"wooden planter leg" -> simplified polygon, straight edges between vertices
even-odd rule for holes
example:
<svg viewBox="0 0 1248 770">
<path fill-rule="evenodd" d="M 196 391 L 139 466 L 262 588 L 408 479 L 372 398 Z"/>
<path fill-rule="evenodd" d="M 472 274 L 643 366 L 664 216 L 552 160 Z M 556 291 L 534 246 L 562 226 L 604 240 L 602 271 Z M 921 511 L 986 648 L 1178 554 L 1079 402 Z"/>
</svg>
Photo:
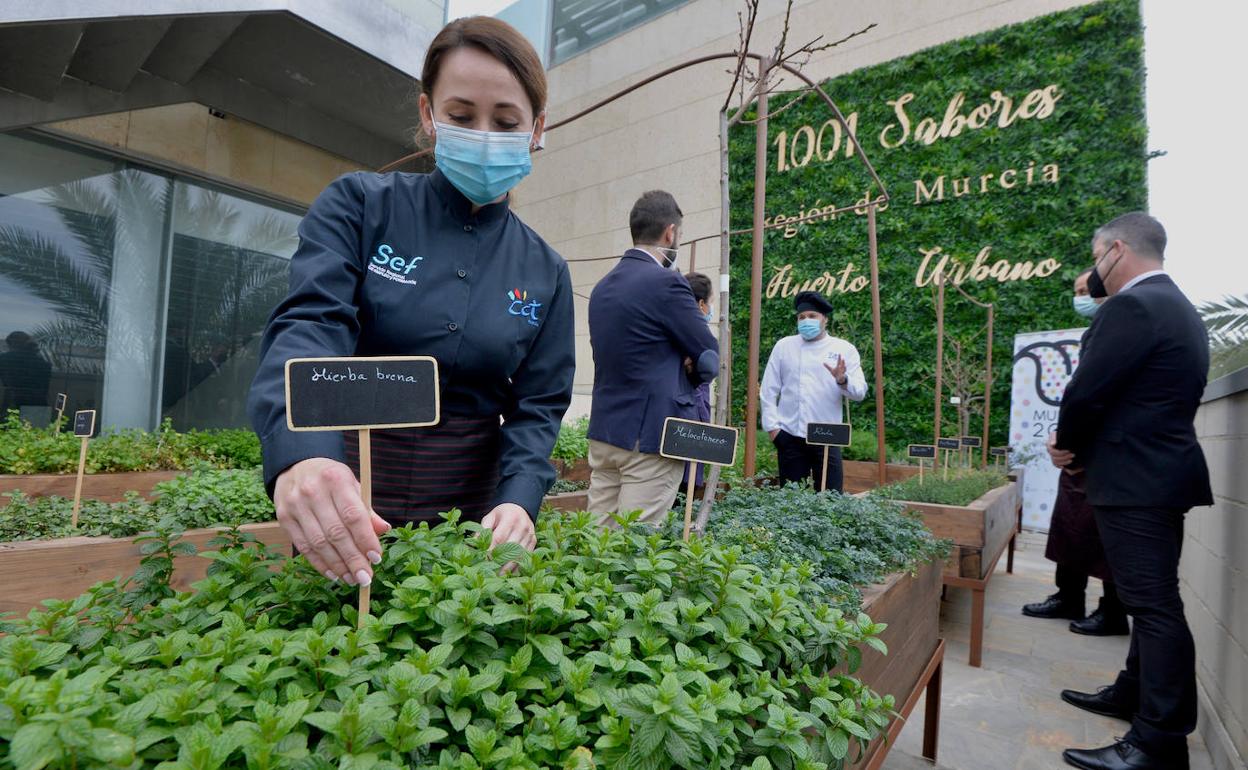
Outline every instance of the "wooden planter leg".
<svg viewBox="0 0 1248 770">
<path fill-rule="evenodd" d="M 985 587 L 972 588 L 972 613 L 970 635 L 970 645 L 969 666 L 974 667 L 982 667 L 982 654 L 984 630 Z"/>
<path fill-rule="evenodd" d="M 935 764 L 938 750 L 943 670 L 943 654 L 940 660 L 927 684 L 925 703 L 925 713 L 922 756 Z"/>
<path fill-rule="evenodd" d="M 1007 559 L 1007 574 L 1013 574 L 1014 557 L 1017 537 L 1021 531 L 1023 511 L 1021 504 L 1017 511 L 1017 522 L 1015 530 L 1009 542 L 1009 547 Z"/>
</svg>

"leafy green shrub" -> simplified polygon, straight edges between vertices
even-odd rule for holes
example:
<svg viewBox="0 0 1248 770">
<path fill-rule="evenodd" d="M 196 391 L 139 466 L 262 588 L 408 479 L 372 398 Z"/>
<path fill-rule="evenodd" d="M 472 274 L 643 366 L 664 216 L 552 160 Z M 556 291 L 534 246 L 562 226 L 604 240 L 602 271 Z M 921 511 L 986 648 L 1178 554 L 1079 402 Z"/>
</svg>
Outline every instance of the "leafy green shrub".
<svg viewBox="0 0 1248 770">
<path fill-rule="evenodd" d="M 557 479 L 549 490 L 548 495 L 560 494 L 584 491 L 589 488 L 589 483 L 585 481 L 572 481 L 564 479 Z"/>
<path fill-rule="evenodd" d="M 927 474 L 921 484 L 918 476 L 876 489 L 871 492 L 873 496 L 883 499 L 897 500 L 959 506 L 965 506 L 992 490 L 1009 482 L 1005 474 L 996 470 L 976 470 L 963 472 L 944 481 L 940 471 Z"/>
<path fill-rule="evenodd" d="M 570 461 L 588 458 L 589 441 L 587 436 L 589 420 L 586 416 L 576 420 L 562 424 L 551 456 L 555 459 Z"/>
<path fill-rule="evenodd" d="M 128 429 L 112 431 L 93 439 L 87 461 L 86 472 L 96 473 L 165 470 L 189 470 L 199 467 L 222 468 L 258 468 L 262 464 L 258 437 L 253 432 L 245 430 L 195 431 L 180 433 L 172 429 L 170 421 L 166 420 L 157 432 Z M 76 473 L 81 441 L 68 432 L 55 433 L 52 428 L 35 428 L 19 419 L 12 410 L 0 428 L 0 474 Z"/>
<path fill-rule="evenodd" d="M 742 547 L 746 560 L 763 567 L 808 563 L 813 570 L 813 582 L 836 598 L 842 607 L 859 607 L 858 587 L 878 582 L 892 572 L 911 570 L 928 561 L 946 557 L 949 545 L 934 538 L 918 516 L 904 511 L 900 506 L 880 500 L 829 493 L 818 493 L 807 487 L 790 484 L 779 488 L 742 486 L 730 489 L 715 506 L 707 530 L 720 544 Z M 673 533 L 683 526 L 683 517 L 670 523 Z"/>
<path fill-rule="evenodd" d="M 77 529 L 72 528 L 72 500 L 60 497 L 30 497 L 20 492 L 10 493 L 8 503 L 0 512 L 0 542 L 50 539 L 74 536 L 129 537 L 152 529 L 160 520 L 168 518 L 172 523 L 185 528 L 267 521 L 274 519 L 274 509 L 266 493 L 260 473 L 254 470 L 203 470 L 158 484 L 154 491 L 160 496 L 151 502 L 134 493 L 129 493 L 125 500 L 113 504 L 87 499 L 82 502 Z"/>
<path fill-rule="evenodd" d="M 116 583 L 102 584 L 75 601 L 52 601 L 23 620 L 0 624 L 0 739 L 12 747 L 0 768 L 279 768 L 400 770 L 583 768 L 835 768 L 887 723 L 894 699 L 876 695 L 850 675 L 826 675 L 863 642 L 879 648 L 879 625 L 809 600 L 809 572 L 799 568 L 761 569 L 744 561 L 741 551 L 701 539 L 684 544 L 643 528 L 604 530 L 587 514 L 541 519 L 538 550 L 530 555 L 514 544 L 489 551 L 477 525 L 452 523 L 393 530 L 373 586 L 373 615 L 357 630 L 353 590 L 325 582 L 305 562 L 252 546 L 224 548 L 195 594 L 179 594 L 134 613 Z M 149 546 L 156 560 L 172 548 L 158 537 Z M 519 564 L 514 574 L 499 570 L 509 560 Z"/>
</svg>

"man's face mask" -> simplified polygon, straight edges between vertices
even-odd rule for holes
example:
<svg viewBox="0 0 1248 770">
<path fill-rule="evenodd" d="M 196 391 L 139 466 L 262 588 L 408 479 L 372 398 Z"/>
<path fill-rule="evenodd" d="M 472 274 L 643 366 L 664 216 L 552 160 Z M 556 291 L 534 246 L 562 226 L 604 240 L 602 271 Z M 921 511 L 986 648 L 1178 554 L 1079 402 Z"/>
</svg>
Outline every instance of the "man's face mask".
<svg viewBox="0 0 1248 770">
<path fill-rule="evenodd" d="M 1073 297 L 1073 308 L 1075 312 L 1081 316 L 1088 318 L 1092 318 L 1095 314 L 1100 306 L 1093 297 L 1086 295 L 1077 295 Z"/>
<path fill-rule="evenodd" d="M 811 318 L 801 319 L 796 323 L 799 335 L 806 341 L 812 341 L 818 338 L 822 332 L 822 326 L 819 320 Z"/>
<path fill-rule="evenodd" d="M 1101 276 L 1099 267 L 1109 256 L 1113 249 L 1112 245 L 1096 262 L 1092 271 L 1089 275 L 1088 284 L 1089 294 L 1092 299 L 1096 299 L 1108 297 L 1109 293 L 1104 281 L 1123 258 L 1121 252 L 1117 259 L 1107 270 L 1104 277 Z"/>
</svg>

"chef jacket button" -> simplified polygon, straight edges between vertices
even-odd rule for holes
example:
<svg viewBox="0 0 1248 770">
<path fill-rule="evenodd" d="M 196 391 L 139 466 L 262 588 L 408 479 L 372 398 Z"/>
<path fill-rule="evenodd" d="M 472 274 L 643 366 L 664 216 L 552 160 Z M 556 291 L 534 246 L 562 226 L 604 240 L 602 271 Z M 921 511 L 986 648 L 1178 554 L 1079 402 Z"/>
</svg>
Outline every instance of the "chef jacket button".
<svg viewBox="0 0 1248 770">
<path fill-rule="evenodd" d="M 470 232 L 474 229 L 472 225 L 464 225 L 464 231 L 466 232 Z"/>
<path fill-rule="evenodd" d="M 462 279 L 467 277 L 467 273 L 464 269 L 460 269 L 457 272 L 458 277 Z"/>
<path fill-rule="evenodd" d="M 447 329 L 452 332 L 457 331 L 458 327 L 457 323 L 452 322 L 447 325 Z"/>
</svg>

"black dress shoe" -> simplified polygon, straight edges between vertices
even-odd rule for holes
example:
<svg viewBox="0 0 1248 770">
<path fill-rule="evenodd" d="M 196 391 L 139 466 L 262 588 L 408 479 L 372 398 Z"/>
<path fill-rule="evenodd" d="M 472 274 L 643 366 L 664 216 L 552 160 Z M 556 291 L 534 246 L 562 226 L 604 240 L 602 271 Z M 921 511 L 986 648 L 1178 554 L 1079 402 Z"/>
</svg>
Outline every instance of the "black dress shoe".
<svg viewBox="0 0 1248 770">
<path fill-rule="evenodd" d="M 1126 616 L 1122 615 L 1109 616 L 1100 608 L 1083 620 L 1070 622 L 1070 630 L 1075 633 L 1084 635 L 1099 636 L 1130 635 L 1130 628 Z"/>
<path fill-rule="evenodd" d="M 1061 695 L 1062 700 L 1081 709 L 1100 715 L 1124 720 L 1129 722 L 1133 720 L 1135 712 L 1135 707 L 1125 705 L 1118 699 L 1115 687 L 1113 685 L 1100 688 L 1096 693 L 1085 693 L 1073 690 L 1062 690 Z"/>
<path fill-rule="evenodd" d="M 1022 609 L 1023 614 L 1030 617 L 1056 619 L 1082 620 L 1085 616 L 1086 612 L 1084 607 L 1062 599 L 1060 594 L 1054 594 L 1043 601 L 1024 605 Z"/>
<path fill-rule="evenodd" d="M 1186 757 L 1162 760 L 1148 754 L 1128 741 L 1123 740 L 1099 749 L 1069 749 L 1063 752 L 1063 758 L 1067 764 L 1086 770 L 1189 770 L 1189 763 Z"/>
</svg>

